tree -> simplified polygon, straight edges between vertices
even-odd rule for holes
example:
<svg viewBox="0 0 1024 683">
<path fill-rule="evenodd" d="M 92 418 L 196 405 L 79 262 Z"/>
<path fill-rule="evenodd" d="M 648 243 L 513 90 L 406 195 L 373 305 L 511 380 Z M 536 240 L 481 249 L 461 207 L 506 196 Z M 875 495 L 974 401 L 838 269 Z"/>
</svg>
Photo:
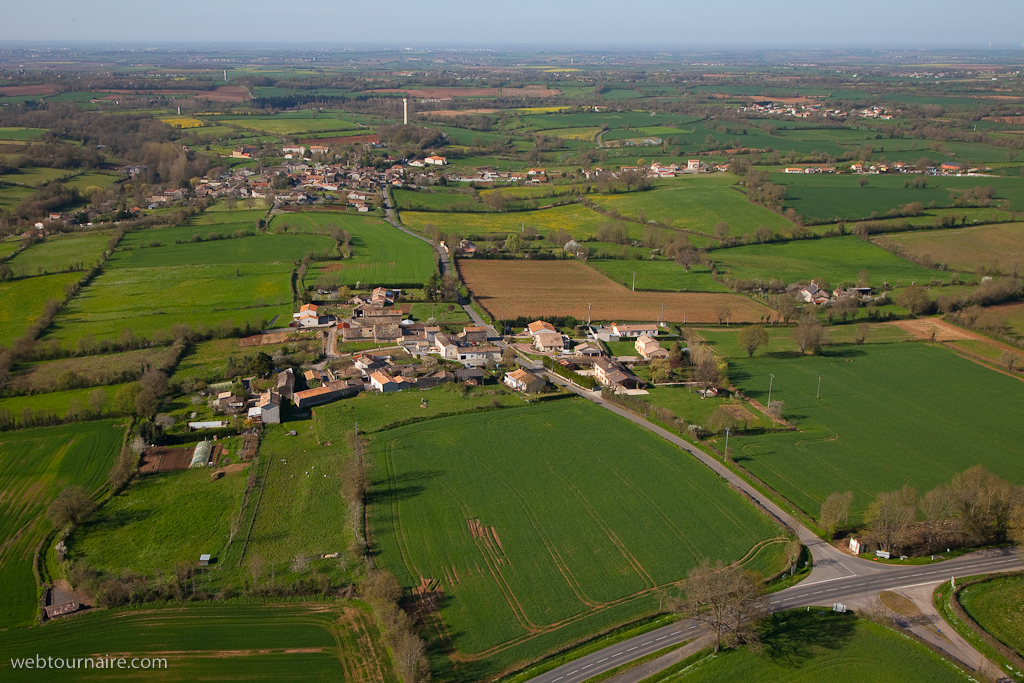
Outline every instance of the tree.
<svg viewBox="0 0 1024 683">
<path fill-rule="evenodd" d="M 94 389 L 88 396 L 87 401 L 88 408 L 94 417 L 101 417 L 104 410 L 107 404 L 107 393 L 101 388 Z"/>
<path fill-rule="evenodd" d="M 708 387 L 718 384 L 721 380 L 721 374 L 717 364 L 712 355 L 709 353 L 699 360 L 696 365 L 693 372 L 692 379 L 699 384 Z"/>
<path fill-rule="evenodd" d="M 731 315 L 731 310 L 727 305 L 721 304 L 715 307 L 715 313 L 719 323 L 720 324 L 729 320 Z"/>
<path fill-rule="evenodd" d="M 819 523 L 826 533 L 826 539 L 832 539 L 837 529 L 847 522 L 850 507 L 854 494 L 850 491 L 843 493 L 834 492 L 829 495 L 822 504 L 819 519 Z"/>
<path fill-rule="evenodd" d="M 769 612 L 769 606 L 760 577 L 733 565 L 725 566 L 720 560 L 713 566 L 705 559 L 688 574 L 684 599 L 673 604 L 675 610 L 700 623 L 715 636 L 715 652 L 719 651 L 723 646 L 753 642 L 757 636 L 756 626 Z"/>
<path fill-rule="evenodd" d="M 766 413 L 775 420 L 782 420 L 785 409 L 785 405 L 784 401 L 778 400 L 774 400 L 770 402 L 766 408 Z"/>
<path fill-rule="evenodd" d="M 1019 364 L 1020 358 L 1016 353 L 1007 350 L 1002 352 L 999 359 L 999 363 L 1009 372 L 1014 372 Z"/>
<path fill-rule="evenodd" d="M 520 237 L 517 233 L 511 233 L 507 238 L 504 245 L 504 250 L 514 254 L 519 252 L 522 249 Z"/>
<path fill-rule="evenodd" d="M 1019 502 L 1011 511 L 1008 523 L 1008 538 L 1017 545 L 1024 548 L 1024 502 Z"/>
<path fill-rule="evenodd" d="M 897 305 L 910 311 L 916 315 L 926 313 L 932 306 L 932 302 L 926 290 L 922 286 L 913 285 L 900 292 L 896 299 Z"/>
<path fill-rule="evenodd" d="M 748 352 L 748 357 L 752 357 L 758 348 L 768 343 L 768 335 L 764 327 L 758 325 L 756 326 L 749 326 L 742 329 L 739 333 L 737 337 L 740 346 Z"/>
<path fill-rule="evenodd" d="M 259 377 L 266 377 L 274 370 L 274 363 L 271 356 L 264 352 L 260 351 L 248 360 L 248 371 L 253 374 Z"/>
<path fill-rule="evenodd" d="M 124 415 L 129 415 L 135 412 L 135 399 L 140 390 L 139 382 L 132 382 L 121 387 L 115 395 L 112 404 L 114 411 L 119 414 Z"/>
<path fill-rule="evenodd" d="M 48 509 L 48 515 L 56 528 L 60 529 L 69 523 L 79 524 L 90 515 L 95 508 L 95 503 L 84 487 L 77 486 L 64 488 Z"/>
<path fill-rule="evenodd" d="M 827 333 L 821 322 L 816 315 L 811 312 L 803 316 L 793 332 L 793 339 L 802 355 L 808 350 L 817 355 L 823 346 L 827 343 Z"/>
<path fill-rule="evenodd" d="M 907 484 L 902 489 L 879 493 L 867 511 L 866 520 L 870 534 L 883 550 L 898 552 L 909 542 L 913 525 L 915 521 L 918 504 L 918 493 Z"/>
<path fill-rule="evenodd" d="M 871 326 L 867 323 L 863 323 L 858 326 L 858 331 L 855 336 L 854 341 L 856 345 L 861 345 L 865 343 L 871 332 Z"/>
<path fill-rule="evenodd" d="M 728 236 L 730 228 L 726 222 L 722 221 L 715 225 L 713 232 L 714 237 L 720 241 L 722 241 Z"/>
<path fill-rule="evenodd" d="M 495 211 L 500 211 L 504 210 L 506 202 L 505 198 L 498 188 L 487 193 L 484 198 L 485 205 Z"/>
<path fill-rule="evenodd" d="M 699 262 L 699 256 L 696 250 L 687 246 L 677 252 L 674 258 L 675 264 L 682 265 L 687 273 L 689 272 L 690 268 Z"/>
</svg>

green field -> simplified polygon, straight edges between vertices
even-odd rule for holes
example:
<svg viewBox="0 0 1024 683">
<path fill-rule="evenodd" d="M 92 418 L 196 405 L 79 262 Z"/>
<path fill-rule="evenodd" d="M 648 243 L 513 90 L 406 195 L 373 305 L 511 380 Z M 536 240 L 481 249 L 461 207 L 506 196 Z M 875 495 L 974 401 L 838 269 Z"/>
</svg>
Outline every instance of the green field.
<svg viewBox="0 0 1024 683">
<path fill-rule="evenodd" d="M 21 431 L 0 435 L 0 490 L 4 491 L 0 504 L 0 536 L 6 540 L 0 551 L 0 627 L 21 626 L 33 623 L 38 602 L 32 566 L 35 550 L 52 527 L 44 511 L 64 487 L 81 486 L 96 494 L 105 484 L 107 474 L 117 458 L 122 442 L 123 428 L 106 421 Z"/>
<path fill-rule="evenodd" d="M 933 345 L 920 343 L 836 348 L 833 355 L 818 357 L 758 357 L 731 362 L 730 378 L 746 395 L 765 404 L 768 394 L 770 374 L 774 374 L 771 399 L 785 401 L 785 417 L 795 423 L 799 431 L 737 438 L 730 444 L 737 462 L 811 516 L 817 516 L 821 502 L 833 491 L 853 491 L 855 521 L 878 492 L 894 490 L 908 483 L 922 493 L 950 479 L 954 474 L 977 464 L 1016 484 L 1024 483 L 1019 465 L 1020 445 L 1024 439 L 1024 422 L 1005 419 L 1024 405 L 1019 380 L 993 371 Z M 961 400 L 967 387 L 973 388 L 971 401 Z M 821 379 L 821 399 L 815 399 L 819 375 Z"/>
<path fill-rule="evenodd" d="M 748 647 L 724 651 L 715 656 L 707 656 L 679 672 L 668 671 L 645 680 L 644 683 L 722 683 L 738 681 L 761 683 L 785 681 L 795 683 L 832 683 L 837 680 L 854 682 L 867 681 L 874 683 L 941 683 L 973 680 L 923 645 L 881 625 L 849 615 L 835 615 L 796 610 L 772 616 L 764 630 L 760 650 L 755 652 Z"/>
<path fill-rule="evenodd" d="M 791 222 L 766 208 L 750 203 L 745 194 L 722 182 L 732 180 L 732 176 L 715 175 L 699 179 L 704 182 L 687 183 L 679 187 L 666 187 L 648 191 L 593 197 L 593 201 L 604 209 L 615 210 L 621 214 L 636 219 L 643 210 L 646 220 L 655 220 L 670 226 L 710 235 L 719 222 L 726 222 L 729 226 L 729 235 L 738 237 L 764 226 L 771 228 L 773 232 L 788 233 L 793 227 Z"/>
<path fill-rule="evenodd" d="M 396 683 L 388 654 L 380 640 L 379 631 L 364 604 L 339 601 L 307 602 L 214 603 L 99 611 L 53 622 L 41 627 L 0 633 L 5 659 L 0 662 L 0 676 L 9 681 L 37 681 L 46 676 L 37 670 L 12 670 L 11 658 L 36 657 L 99 657 L 107 654 L 125 659 L 154 657 L 167 658 L 166 670 L 86 669 L 61 670 L 61 680 L 105 681 L 122 680 L 241 680 L 253 681 L 336 680 Z"/>
<path fill-rule="evenodd" d="M 714 328 L 697 328 L 696 332 L 701 336 L 717 355 L 727 358 L 746 358 L 749 353 L 738 344 L 738 333 L 742 326 L 735 326 L 728 329 Z M 755 355 L 786 355 L 796 352 L 798 348 L 793 338 L 791 327 L 765 325 L 765 329 L 768 335 L 768 344 L 756 350 Z M 892 323 L 868 323 L 870 331 L 866 340 L 867 344 L 881 344 L 909 341 L 917 339 L 913 335 Z M 829 326 L 827 330 L 829 342 L 835 344 L 853 344 L 861 323 Z M 860 309 L 857 316 L 866 322 L 866 309 Z"/>
<path fill-rule="evenodd" d="M 395 202 L 399 209 L 416 209 L 438 211 L 451 211 L 455 210 L 484 212 L 489 211 L 488 207 L 477 200 L 476 196 L 472 193 L 432 192 L 420 192 L 395 189 L 393 193 Z"/>
<path fill-rule="evenodd" d="M 110 402 L 114 397 L 123 384 L 115 384 L 106 386 L 80 389 L 75 389 L 20 396 L 13 396 L 0 399 L 0 409 L 6 410 L 17 420 L 25 409 L 29 408 L 38 413 L 51 414 L 62 419 L 67 413 L 73 402 L 77 401 L 77 405 L 86 406 L 89 394 L 97 389 L 103 390 L 107 397 L 105 413 L 112 414 Z"/>
<path fill-rule="evenodd" d="M 1024 652 L 1024 611 L 1021 607 L 1024 602 L 1024 577 L 1020 576 L 998 578 L 968 586 L 961 591 L 958 598 L 965 611 L 986 631 L 1008 647 L 1018 653 Z"/>
<path fill-rule="evenodd" d="M 68 540 L 69 558 L 84 558 L 90 566 L 109 575 L 118 575 L 124 567 L 151 576 L 170 575 L 178 562 L 196 562 L 202 553 L 211 553 L 215 561 L 222 561 L 233 515 L 237 513 L 245 487 L 246 471 L 233 472 L 211 482 L 210 471 L 204 467 L 189 470 L 140 476 L 128 487 L 106 503 L 85 523 L 79 526 Z"/>
<path fill-rule="evenodd" d="M 70 170 L 42 167 L 26 167 L 4 174 L 0 175 L 0 183 L 14 183 L 34 187 L 61 178 L 71 175 L 75 172 Z"/>
<path fill-rule="evenodd" d="M 112 376 L 125 371 L 132 372 L 139 372 L 144 363 L 156 367 L 162 367 L 170 363 L 177 350 L 169 346 L 164 346 L 112 354 L 71 357 L 51 361 L 27 363 L 16 366 L 7 385 L 8 390 L 21 391 L 27 390 L 37 392 L 50 391 L 57 385 L 63 373 L 72 372 L 91 385 L 102 384 Z"/>
<path fill-rule="evenodd" d="M 946 264 L 951 268 L 964 271 L 974 271 L 981 267 L 1007 272 L 1024 267 L 1024 223 L 1007 223 L 995 225 L 888 235 L 876 237 L 875 242 L 899 248 L 910 256 L 925 262 Z"/>
<path fill-rule="evenodd" d="M 22 277 L 57 272 L 81 265 L 86 268 L 93 266 L 102 258 L 111 235 L 106 233 L 87 233 L 77 234 L 73 233 L 67 236 L 51 237 L 32 245 L 7 262 L 17 276 Z"/>
<path fill-rule="evenodd" d="M 839 237 L 752 245 L 716 250 L 710 254 L 722 275 L 731 279 L 769 281 L 774 278 L 790 284 L 803 280 L 829 284 L 834 287 L 843 282 L 857 284 L 861 271 L 867 271 L 870 286 L 879 287 L 886 281 L 893 286 L 908 285 L 913 281 L 924 284 L 936 279 L 948 281 L 949 274 L 931 270 L 898 257 L 879 247 L 854 236 Z"/>
<path fill-rule="evenodd" d="M 658 589 L 679 580 L 703 557 L 733 562 L 746 558 L 750 566 L 769 573 L 783 560 L 774 553 L 750 553 L 752 548 L 781 535 L 779 530 L 697 462 L 659 438 L 587 402 L 573 399 L 534 407 L 447 418 L 384 432 L 372 439 L 375 484 L 371 492 L 371 514 L 378 563 L 392 570 L 403 584 L 414 587 L 423 579 L 437 579 L 445 596 L 434 628 L 461 653 L 481 659 L 478 674 L 539 654 L 589 633 L 653 610 Z"/>
<path fill-rule="evenodd" d="M 296 118 L 277 116 L 249 116 L 235 119 L 219 118 L 213 119 L 217 124 L 234 127 L 253 129 L 270 133 L 290 135 L 315 132 L 336 131 L 349 131 L 359 128 L 355 124 L 335 118 Z"/>
<path fill-rule="evenodd" d="M 277 325 L 290 322 L 292 296 L 289 281 L 293 265 L 289 263 L 257 263 L 241 265 L 206 265 L 140 268 L 113 268 L 100 275 L 65 307 L 47 331 L 45 339 L 58 339 L 65 347 L 88 334 L 98 340 L 118 337 L 126 328 L 145 336 L 167 331 L 176 323 L 184 323 L 197 328 L 218 326 L 230 321 L 237 326 L 260 319 L 269 321 L 279 315 Z"/>
<path fill-rule="evenodd" d="M 653 261 L 649 260 L 639 261 L 615 259 L 589 259 L 586 264 L 618 283 L 625 283 L 627 287 L 632 287 L 634 272 L 636 276 L 635 286 L 638 290 L 653 291 L 727 292 L 732 291 L 712 278 L 710 269 L 704 266 L 692 266 L 688 274 L 684 267 L 671 261 Z"/>
<path fill-rule="evenodd" d="M 525 226 L 534 228 L 543 233 L 564 229 L 577 238 L 595 235 L 599 224 L 609 222 L 608 218 L 583 206 L 574 204 L 538 210 L 506 213 L 487 213 L 481 214 L 404 211 L 400 213 L 402 223 L 414 230 L 424 233 L 428 224 L 432 224 L 447 233 L 454 232 L 464 236 L 492 233 L 507 233 L 519 231 Z M 640 239 L 643 230 L 641 226 L 630 224 L 629 229 L 632 237 Z"/>
<path fill-rule="evenodd" d="M 13 340 L 23 336 L 27 328 L 42 314 L 44 306 L 49 299 L 63 300 L 65 296 L 65 286 L 81 279 L 82 273 L 73 272 L 16 280 L 0 283 L 0 344 L 9 345 Z"/>
<path fill-rule="evenodd" d="M 40 136 L 47 132 L 46 129 L 18 127 L 0 127 L 0 140 L 7 140 L 22 141 L 31 140 Z"/>
<path fill-rule="evenodd" d="M 348 232 L 351 237 L 352 257 L 344 260 L 316 263 L 306 277 L 306 284 L 312 284 L 326 272 L 335 285 L 354 285 L 358 282 L 362 286 L 425 282 L 436 271 L 433 248 L 422 240 L 396 229 L 381 219 L 326 212 L 303 212 L 275 216 L 271 223 L 271 229 L 279 231 L 287 224 L 290 231 L 322 230 L 329 226 L 335 226 Z"/>
<path fill-rule="evenodd" d="M 292 262 L 301 260 L 306 253 L 334 252 L 334 241 L 326 237 L 306 234 L 262 234 L 253 236 L 193 243 L 171 244 L 127 250 L 117 249 L 106 264 L 112 269 L 129 268 L 157 268 L 210 265 L 230 266 L 235 265 L 247 265 L 251 271 L 252 265 L 264 263 L 277 265 L 278 269 L 282 266 L 291 266 Z M 140 235 L 139 240 L 145 245 L 146 235 Z M 143 232 L 160 234 L 161 230 L 151 230 Z"/>
</svg>

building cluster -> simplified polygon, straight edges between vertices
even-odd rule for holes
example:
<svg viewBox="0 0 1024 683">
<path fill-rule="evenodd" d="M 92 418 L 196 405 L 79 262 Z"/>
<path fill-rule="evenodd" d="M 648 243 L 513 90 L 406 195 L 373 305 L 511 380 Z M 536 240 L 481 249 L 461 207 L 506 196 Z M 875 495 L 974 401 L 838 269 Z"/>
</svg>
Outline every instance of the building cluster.
<svg viewBox="0 0 1024 683">
<path fill-rule="evenodd" d="M 850 165 L 850 170 L 857 174 L 917 174 L 951 176 L 957 176 L 978 174 L 985 169 L 977 168 L 970 168 L 965 163 L 949 161 L 936 166 L 928 166 L 921 168 L 914 164 L 909 164 L 901 162 L 877 163 L 870 163 L 856 162 Z"/>
<path fill-rule="evenodd" d="M 768 100 L 751 102 L 748 106 L 739 106 L 738 111 L 768 116 L 785 116 L 797 118 L 808 118 L 812 116 L 819 116 L 828 118 L 843 119 L 847 118 L 851 113 L 840 109 L 830 109 L 818 104 L 792 104 Z"/>
<path fill-rule="evenodd" d="M 846 298 L 855 298 L 862 301 L 871 301 L 872 287 L 859 287 L 837 288 L 830 292 L 819 286 L 813 279 L 808 285 L 797 285 L 790 288 L 790 292 L 805 302 L 818 306 L 827 306 L 836 301 Z"/>
</svg>

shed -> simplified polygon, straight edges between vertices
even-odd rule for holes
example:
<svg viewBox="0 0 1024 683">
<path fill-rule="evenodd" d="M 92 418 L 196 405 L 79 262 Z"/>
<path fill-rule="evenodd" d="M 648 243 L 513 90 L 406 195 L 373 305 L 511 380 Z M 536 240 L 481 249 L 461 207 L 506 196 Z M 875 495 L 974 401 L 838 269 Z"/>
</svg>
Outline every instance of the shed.
<svg viewBox="0 0 1024 683">
<path fill-rule="evenodd" d="M 211 558 L 211 554 L 201 554 L 199 560 L 200 566 L 205 566 L 209 565 Z"/>
</svg>

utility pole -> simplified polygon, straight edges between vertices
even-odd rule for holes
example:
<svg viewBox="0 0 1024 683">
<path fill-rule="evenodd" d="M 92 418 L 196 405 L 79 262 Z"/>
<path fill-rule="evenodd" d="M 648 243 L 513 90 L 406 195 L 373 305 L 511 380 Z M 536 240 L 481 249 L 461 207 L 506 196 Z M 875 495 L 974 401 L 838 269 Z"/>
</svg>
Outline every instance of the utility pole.
<svg viewBox="0 0 1024 683">
<path fill-rule="evenodd" d="M 774 375 L 770 373 L 770 383 L 768 400 L 768 404 L 765 408 L 770 408 L 771 403 L 772 383 L 773 385 Z"/>
<path fill-rule="evenodd" d="M 635 277 L 636 273 L 634 271 L 632 274 L 632 291 L 635 292 Z"/>
<path fill-rule="evenodd" d="M 819 378 L 817 391 L 816 398 L 820 398 L 820 396 L 821 376 L 819 374 Z"/>
<path fill-rule="evenodd" d="M 730 432 L 730 428 L 726 427 L 726 437 L 725 450 L 723 454 L 723 462 L 726 462 L 728 458 L 728 443 Z"/>
<path fill-rule="evenodd" d="M 591 326 L 591 313 L 592 303 L 588 303 L 588 327 Z"/>
</svg>

